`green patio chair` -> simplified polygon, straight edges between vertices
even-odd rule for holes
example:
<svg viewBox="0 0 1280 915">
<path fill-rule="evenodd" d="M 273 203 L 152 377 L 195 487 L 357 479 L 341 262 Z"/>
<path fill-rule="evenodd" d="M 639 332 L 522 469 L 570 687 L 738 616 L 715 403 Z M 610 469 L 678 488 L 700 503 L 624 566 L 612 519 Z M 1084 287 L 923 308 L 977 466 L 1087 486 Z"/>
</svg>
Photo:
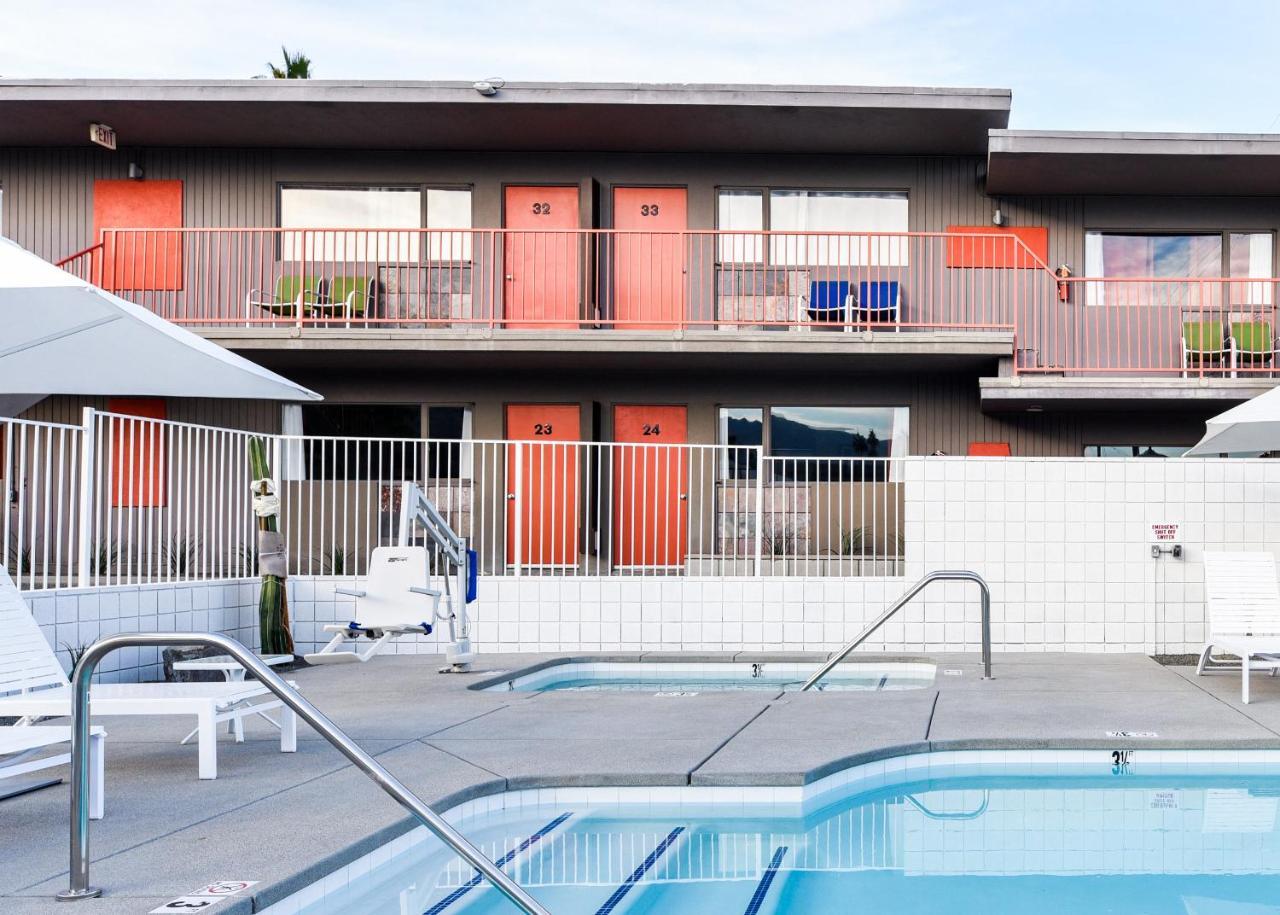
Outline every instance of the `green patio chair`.
<svg viewBox="0 0 1280 915">
<path fill-rule="evenodd" d="M 301 305 L 304 318 L 316 303 L 321 300 L 324 282 L 323 278 L 310 275 L 303 276 L 286 275 L 278 277 L 274 290 L 269 293 L 263 290 L 251 289 L 246 298 L 246 314 L 251 317 L 255 308 L 264 310 L 275 316 L 289 318 L 297 318 L 297 309 Z"/>
<path fill-rule="evenodd" d="M 1230 321 L 1231 330 L 1229 344 L 1233 377 L 1240 367 L 1263 365 L 1274 366 L 1277 348 L 1276 338 L 1270 321 L 1257 320 L 1252 316 L 1233 316 Z"/>
<path fill-rule="evenodd" d="M 1183 378 L 1188 377 L 1191 371 L 1207 368 L 1212 363 L 1219 367 L 1223 365 L 1227 351 L 1223 325 L 1220 319 L 1210 320 L 1184 320 L 1181 345 L 1182 353 Z"/>
<path fill-rule="evenodd" d="M 370 280 L 362 275 L 350 276 L 338 275 L 327 280 L 323 296 L 312 308 L 313 316 L 332 319 L 346 319 L 363 317 L 372 291 Z"/>
</svg>

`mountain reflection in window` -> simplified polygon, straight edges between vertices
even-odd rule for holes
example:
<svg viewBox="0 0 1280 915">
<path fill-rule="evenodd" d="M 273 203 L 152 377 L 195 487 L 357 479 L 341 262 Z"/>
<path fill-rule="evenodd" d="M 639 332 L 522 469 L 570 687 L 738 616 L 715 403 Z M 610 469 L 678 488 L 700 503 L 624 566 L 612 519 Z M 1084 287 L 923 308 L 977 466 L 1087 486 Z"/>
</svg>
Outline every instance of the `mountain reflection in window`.
<svg viewBox="0 0 1280 915">
<path fill-rule="evenodd" d="M 757 452 L 754 447 L 763 445 L 764 413 L 763 408 L 722 408 L 720 441 L 727 446 L 726 463 L 726 479 L 755 479 L 757 472 Z"/>
<path fill-rule="evenodd" d="M 887 477 L 887 464 L 882 461 L 819 460 L 823 458 L 885 458 L 890 456 L 893 433 L 894 408 L 802 407 L 773 407 L 770 411 L 769 452 L 772 457 L 782 459 L 773 462 L 775 479 L 803 482 L 884 481 Z"/>
</svg>

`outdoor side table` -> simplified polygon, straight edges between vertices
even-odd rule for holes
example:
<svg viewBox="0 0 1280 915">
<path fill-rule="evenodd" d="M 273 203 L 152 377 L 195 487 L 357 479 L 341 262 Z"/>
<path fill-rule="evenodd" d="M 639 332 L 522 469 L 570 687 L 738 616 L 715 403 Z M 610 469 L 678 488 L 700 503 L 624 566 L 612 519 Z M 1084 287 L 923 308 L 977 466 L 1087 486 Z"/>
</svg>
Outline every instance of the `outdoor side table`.
<svg viewBox="0 0 1280 915">
<path fill-rule="evenodd" d="M 240 664 L 228 655 L 218 655 L 175 662 L 172 667 L 176 671 L 220 671 L 228 682 L 240 682 L 244 680 L 245 670 Z M 259 655 L 259 659 L 268 666 L 276 666 L 292 662 L 294 658 L 290 655 Z M 233 734 L 236 742 L 243 742 L 243 718 L 237 717 L 228 722 L 228 733 Z M 279 723 L 264 712 L 258 712 L 257 715 L 279 729 Z M 185 744 L 198 733 L 198 729 L 188 734 L 180 743 Z"/>
</svg>

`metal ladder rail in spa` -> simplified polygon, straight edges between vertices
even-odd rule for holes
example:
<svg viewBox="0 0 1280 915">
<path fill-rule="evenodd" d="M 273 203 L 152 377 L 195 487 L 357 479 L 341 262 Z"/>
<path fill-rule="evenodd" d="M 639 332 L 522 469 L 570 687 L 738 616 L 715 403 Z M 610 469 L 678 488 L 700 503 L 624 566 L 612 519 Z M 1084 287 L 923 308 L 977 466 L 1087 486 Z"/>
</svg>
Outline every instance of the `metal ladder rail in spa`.
<svg viewBox="0 0 1280 915">
<path fill-rule="evenodd" d="M 984 579 L 976 573 L 968 570 L 941 570 L 928 573 L 910 588 L 875 620 L 870 624 L 806 681 L 801 691 L 807 691 L 829 674 L 848 655 L 881 627 L 889 619 L 932 583 L 939 581 L 970 581 L 978 585 L 981 598 L 983 680 L 992 679 L 990 615 L 990 590 Z"/>
<path fill-rule="evenodd" d="M 467 862 L 526 915 L 551 915 L 548 911 L 497 866 L 323 714 L 240 642 L 224 635 L 208 633 L 141 633 L 113 635 L 89 646 L 75 668 L 72 678 L 72 706 L 70 820 L 70 886 L 55 898 L 66 902 L 100 896 L 103 890 L 89 886 L 89 773 L 90 679 L 98 662 L 110 652 L 126 647 L 193 646 L 212 647 L 231 656 L 266 687 L 445 844 Z"/>
</svg>

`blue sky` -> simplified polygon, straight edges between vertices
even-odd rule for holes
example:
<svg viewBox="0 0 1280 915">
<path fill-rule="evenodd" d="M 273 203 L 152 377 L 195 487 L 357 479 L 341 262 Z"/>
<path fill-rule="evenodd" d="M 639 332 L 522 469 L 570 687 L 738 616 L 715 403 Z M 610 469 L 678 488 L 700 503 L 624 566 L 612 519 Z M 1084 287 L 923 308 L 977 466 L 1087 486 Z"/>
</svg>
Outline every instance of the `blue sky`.
<svg viewBox="0 0 1280 915">
<path fill-rule="evenodd" d="M 940 0 L 655 0 L 648 2 L 564 0 L 428 0 L 306 0 L 105 0 L 0 0 L 0 76 L 241 78 L 262 73 L 282 42 L 311 55 L 318 78 L 471 79 L 690 82 L 737 82 L 1010 87 L 1014 92 L 1014 128 L 1173 130 L 1252 132 L 1280 131 L 1280 95 L 1273 91 L 1280 4 L 1274 0 L 968 0 L 959 3 Z"/>
</svg>

